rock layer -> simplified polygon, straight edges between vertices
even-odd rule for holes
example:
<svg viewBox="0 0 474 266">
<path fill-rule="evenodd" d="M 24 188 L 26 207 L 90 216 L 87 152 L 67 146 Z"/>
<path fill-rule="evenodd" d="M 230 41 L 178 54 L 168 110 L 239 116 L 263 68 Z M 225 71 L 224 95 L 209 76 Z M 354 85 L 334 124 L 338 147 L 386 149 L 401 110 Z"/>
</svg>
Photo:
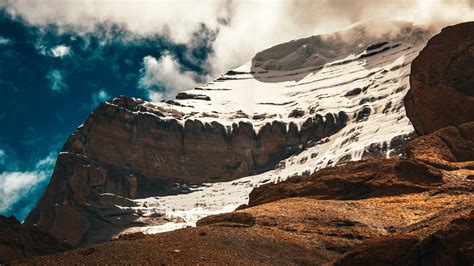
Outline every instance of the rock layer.
<svg viewBox="0 0 474 266">
<path fill-rule="evenodd" d="M 452 125 L 456 126 L 474 120 L 474 21 L 445 28 L 442 32 L 430 39 L 427 45 L 412 63 L 410 79 L 411 88 L 405 98 L 406 111 L 416 130 L 420 134 L 428 134 L 438 129 Z"/>
</svg>

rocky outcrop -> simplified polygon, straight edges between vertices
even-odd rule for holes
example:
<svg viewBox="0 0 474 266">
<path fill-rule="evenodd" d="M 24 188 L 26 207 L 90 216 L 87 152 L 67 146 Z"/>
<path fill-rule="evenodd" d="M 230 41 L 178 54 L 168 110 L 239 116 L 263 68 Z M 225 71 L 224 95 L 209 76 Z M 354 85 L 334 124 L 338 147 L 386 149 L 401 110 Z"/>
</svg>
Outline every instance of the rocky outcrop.
<svg viewBox="0 0 474 266">
<path fill-rule="evenodd" d="M 445 28 L 437 35 L 430 39 L 427 45 L 412 63 L 410 80 L 411 88 L 405 98 L 405 105 L 407 114 L 419 134 L 427 134 L 444 127 L 455 126 L 474 120 L 474 21 Z"/>
<path fill-rule="evenodd" d="M 384 238 L 369 242 L 355 249 L 333 264 L 338 265 L 431 265 L 471 265 L 474 261 L 474 241 L 472 237 L 474 234 L 474 210 L 467 216 L 454 219 L 447 225 L 438 231 L 428 237 L 421 240 L 415 236 L 400 236 L 393 238 Z"/>
<path fill-rule="evenodd" d="M 173 118 L 166 118 L 160 111 L 147 109 L 142 100 L 122 97 L 100 105 L 80 128 L 68 139 L 58 158 L 51 182 L 41 200 L 28 216 L 24 224 L 33 226 L 72 246 L 108 240 L 126 227 L 137 224 L 136 219 L 138 215 L 130 211 L 123 210 L 115 206 L 135 206 L 131 199 L 174 194 L 188 192 L 191 185 L 206 182 L 226 181 L 272 169 L 281 160 L 299 151 L 308 141 L 316 141 L 332 134 L 345 126 L 348 117 L 342 112 L 336 116 L 329 114 L 324 117 L 317 115 L 306 122 L 300 130 L 293 124 L 288 126 L 281 122 L 275 122 L 265 125 L 257 133 L 251 124 L 241 122 L 228 129 L 216 122 L 202 124 L 199 120 L 186 120 L 183 125 Z"/>
<path fill-rule="evenodd" d="M 202 100 L 209 101 L 211 100 L 209 96 L 205 95 L 197 94 L 191 94 L 183 92 L 176 94 L 176 99 L 191 99 Z"/>
<path fill-rule="evenodd" d="M 323 199 L 351 200 L 418 192 L 426 191 L 439 185 L 442 180 L 442 174 L 438 169 L 410 159 L 404 159 L 394 158 L 392 159 L 370 159 L 366 161 L 358 162 L 352 162 L 334 167 L 326 168 L 310 176 L 292 177 L 286 181 L 275 184 L 270 184 L 255 188 L 249 195 L 249 207 L 290 197 L 312 197 Z"/>
<path fill-rule="evenodd" d="M 69 249 L 69 247 L 59 242 L 55 239 L 46 234 L 40 232 L 34 228 L 22 226 L 14 216 L 8 217 L 0 216 L 0 263 L 4 263 L 13 260 L 23 259 L 38 256 L 64 251 Z"/>
<path fill-rule="evenodd" d="M 407 155 L 408 156 L 433 166 L 443 169 L 453 170 L 466 168 L 469 169 L 474 169 L 474 122 L 468 122 L 457 127 L 451 126 L 438 130 L 431 134 L 423 136 L 413 140 L 405 147 Z"/>
</svg>

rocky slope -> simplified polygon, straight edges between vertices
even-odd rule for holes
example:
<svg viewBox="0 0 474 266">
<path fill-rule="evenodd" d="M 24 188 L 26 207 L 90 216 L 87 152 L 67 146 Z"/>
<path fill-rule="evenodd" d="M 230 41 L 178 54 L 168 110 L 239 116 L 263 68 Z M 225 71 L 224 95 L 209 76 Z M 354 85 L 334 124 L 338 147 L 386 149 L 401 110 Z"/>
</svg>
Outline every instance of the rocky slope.
<svg viewBox="0 0 474 266">
<path fill-rule="evenodd" d="M 371 23 L 381 23 L 372 21 L 330 35 L 316 36 L 276 46 L 260 53 L 250 62 L 203 86 L 179 94 L 176 99 L 153 103 L 134 98 L 120 97 L 101 104 L 85 122 L 68 140 L 58 157 L 51 181 L 40 201 L 25 221 L 25 225 L 32 226 L 73 247 L 109 240 L 125 231 L 160 232 L 195 224 L 196 220 L 207 215 L 229 211 L 246 202 L 251 188 L 270 182 L 282 180 L 294 175 L 308 174 L 324 167 L 353 160 L 401 155 L 404 143 L 413 136 L 413 128 L 404 111 L 403 98 L 409 87 L 410 64 L 431 34 L 425 29 L 404 22 L 387 22 L 387 32 L 374 34 Z"/>
</svg>

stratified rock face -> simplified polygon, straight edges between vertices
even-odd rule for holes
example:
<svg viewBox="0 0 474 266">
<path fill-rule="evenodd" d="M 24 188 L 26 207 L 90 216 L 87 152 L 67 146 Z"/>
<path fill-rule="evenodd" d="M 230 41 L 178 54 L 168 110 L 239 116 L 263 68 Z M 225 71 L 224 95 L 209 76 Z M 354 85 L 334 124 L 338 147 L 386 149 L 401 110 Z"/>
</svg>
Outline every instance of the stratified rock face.
<svg viewBox="0 0 474 266">
<path fill-rule="evenodd" d="M 158 179 L 186 183 L 194 183 L 226 181 L 269 170 L 278 162 L 296 152 L 299 146 L 311 141 L 317 141 L 333 134 L 345 126 L 349 118 L 343 111 L 335 115 L 329 114 L 324 117 L 316 114 L 299 130 L 279 121 L 266 124 L 257 132 L 251 123 L 240 122 L 232 124 L 230 129 L 217 122 L 204 123 L 199 120 L 188 119 L 181 123 L 175 119 L 167 119 L 159 111 L 147 109 L 140 100 L 123 97 L 100 105 L 88 119 L 84 125 L 75 132 L 64 146 L 63 152 L 83 155 L 89 159 L 106 164 L 117 169 L 127 169 L 146 177 L 151 181 Z M 157 193 L 144 193 L 141 180 L 137 180 L 138 189 L 134 193 L 102 190 L 132 198 L 138 198 Z"/>
<path fill-rule="evenodd" d="M 405 103 L 407 114 L 419 134 L 427 134 L 446 126 L 456 126 L 474 120 L 474 21 L 444 28 L 441 33 L 433 37 L 412 64 L 410 80 L 411 88 L 405 99 Z"/>
</svg>

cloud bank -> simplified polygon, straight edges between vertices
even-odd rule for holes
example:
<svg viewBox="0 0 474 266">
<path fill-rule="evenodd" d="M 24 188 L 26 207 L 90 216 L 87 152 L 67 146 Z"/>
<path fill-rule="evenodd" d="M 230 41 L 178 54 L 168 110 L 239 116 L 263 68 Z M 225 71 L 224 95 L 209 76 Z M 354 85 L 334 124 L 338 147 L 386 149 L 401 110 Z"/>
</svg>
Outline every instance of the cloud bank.
<svg viewBox="0 0 474 266">
<path fill-rule="evenodd" d="M 392 19 L 412 21 L 418 23 L 426 23 L 440 27 L 450 24 L 474 19 L 474 0 L 401 0 L 391 1 L 369 0 L 352 1 L 348 0 L 310 0 L 288 1 L 279 0 L 231 1 L 206 0 L 197 2 L 192 0 L 174 1 L 157 0 L 125 1 L 93 0 L 88 1 L 36 0 L 10 0 L 2 4 L 13 16 L 20 16 L 33 25 L 44 25 L 55 24 L 66 30 L 73 28 L 82 32 L 92 31 L 97 23 L 116 23 L 126 26 L 130 31 L 140 35 L 153 34 L 160 34 L 175 42 L 193 46 L 193 36 L 203 27 L 218 33 L 212 45 L 213 52 L 207 63 L 212 75 L 216 76 L 251 59 L 256 52 L 275 44 L 297 38 L 334 31 L 359 21 L 369 19 Z"/>
</svg>

